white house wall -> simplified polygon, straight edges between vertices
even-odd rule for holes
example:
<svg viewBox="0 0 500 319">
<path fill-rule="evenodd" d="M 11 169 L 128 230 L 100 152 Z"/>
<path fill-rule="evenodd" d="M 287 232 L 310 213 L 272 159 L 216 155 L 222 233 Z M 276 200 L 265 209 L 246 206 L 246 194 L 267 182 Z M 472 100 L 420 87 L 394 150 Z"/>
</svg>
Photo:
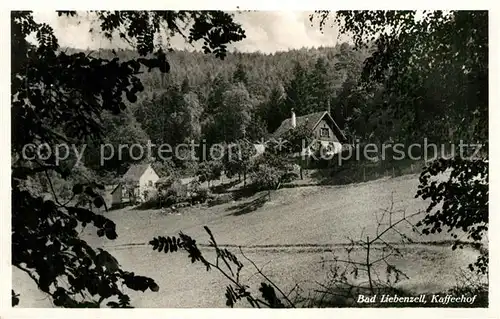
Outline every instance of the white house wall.
<svg viewBox="0 0 500 319">
<path fill-rule="evenodd" d="M 144 201 L 144 191 L 149 190 L 154 190 L 155 188 L 155 183 L 159 180 L 159 176 L 156 173 L 152 168 L 150 165 L 145 171 L 139 180 L 139 195 L 142 201 Z M 152 186 L 150 186 L 150 180 L 152 184 Z"/>
</svg>

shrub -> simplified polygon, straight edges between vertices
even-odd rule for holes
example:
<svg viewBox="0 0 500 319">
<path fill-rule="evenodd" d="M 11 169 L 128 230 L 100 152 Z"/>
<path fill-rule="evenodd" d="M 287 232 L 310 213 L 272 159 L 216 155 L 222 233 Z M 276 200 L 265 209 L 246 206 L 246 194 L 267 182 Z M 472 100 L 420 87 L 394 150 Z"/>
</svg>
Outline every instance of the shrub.
<svg viewBox="0 0 500 319">
<path fill-rule="evenodd" d="M 284 183 L 288 183 L 299 178 L 299 174 L 295 173 L 297 172 L 290 171 L 283 174 L 281 178 L 283 184 Z"/>
<path fill-rule="evenodd" d="M 266 190 L 275 189 L 279 186 L 281 179 L 287 172 L 283 172 L 276 167 L 268 164 L 260 164 L 254 174 L 253 180 L 256 185 L 261 188 Z"/>
<path fill-rule="evenodd" d="M 197 203 L 195 202 L 202 203 L 206 202 L 209 197 L 209 193 L 207 189 L 203 189 L 201 188 L 197 190 L 193 193 L 195 194 L 191 196 L 190 201 L 192 203 Z"/>
<path fill-rule="evenodd" d="M 218 179 L 221 176 L 223 167 L 221 161 L 220 161 L 210 160 L 212 161 L 207 161 L 200 163 L 198 167 L 197 174 L 199 177 L 200 182 L 207 182 L 208 186 L 210 186 L 210 181 Z"/>
<path fill-rule="evenodd" d="M 183 185 L 179 179 L 174 177 L 170 177 L 161 179 L 156 185 L 157 186 L 158 202 L 158 207 L 170 206 L 177 203 L 187 201 L 188 197 L 187 195 L 188 191 L 187 185 Z"/>
<path fill-rule="evenodd" d="M 177 181 L 178 180 L 175 176 L 171 175 L 170 176 L 161 178 L 156 182 L 156 189 L 160 192 L 162 192 L 169 189 L 173 183 Z"/>
<path fill-rule="evenodd" d="M 298 176 L 293 170 L 293 165 L 286 159 L 282 156 L 268 153 L 261 157 L 254 167 L 253 172 L 253 181 L 255 188 L 263 190 L 268 190 L 270 195 L 271 190 L 279 188 L 282 183 L 289 182 L 298 177 Z"/>
<path fill-rule="evenodd" d="M 158 199 L 158 193 L 157 189 L 151 187 L 143 191 L 143 195 L 145 202 L 147 202 L 151 200 Z"/>
<path fill-rule="evenodd" d="M 212 206 L 218 205 L 230 202 L 234 199 L 232 195 L 230 194 L 219 194 L 221 195 L 217 195 L 216 197 L 209 201 L 209 205 Z"/>
<path fill-rule="evenodd" d="M 140 204 L 137 208 L 140 209 L 150 209 L 159 208 L 161 207 L 159 199 L 159 197 L 157 196 L 149 198 L 146 202 Z"/>
<path fill-rule="evenodd" d="M 180 181 L 181 180 L 177 180 L 170 186 L 169 191 L 170 195 L 171 195 L 179 199 L 186 199 L 187 197 L 187 185 L 183 185 Z"/>
</svg>

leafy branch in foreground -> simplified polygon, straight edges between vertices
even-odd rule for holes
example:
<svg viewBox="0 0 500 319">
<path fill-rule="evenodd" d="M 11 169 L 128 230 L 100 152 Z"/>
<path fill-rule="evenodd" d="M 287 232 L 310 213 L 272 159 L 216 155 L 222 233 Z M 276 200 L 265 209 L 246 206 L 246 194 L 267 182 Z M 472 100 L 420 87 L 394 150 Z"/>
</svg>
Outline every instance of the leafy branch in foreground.
<svg viewBox="0 0 500 319">
<path fill-rule="evenodd" d="M 225 248 L 219 247 L 212 233 L 206 225 L 205 230 L 210 237 L 209 246 L 215 250 L 216 254 L 215 261 L 210 261 L 205 258 L 196 243 L 196 241 L 189 236 L 181 232 L 178 237 L 167 237 L 161 236 L 153 238 L 149 243 L 153 249 L 159 252 L 171 253 L 183 250 L 187 252 L 192 263 L 199 262 L 206 266 L 207 271 L 215 269 L 228 279 L 230 283 L 226 288 L 225 296 L 227 306 L 232 307 L 239 301 L 246 300 L 253 307 L 261 308 L 262 306 L 272 308 L 276 308 L 295 307 L 295 304 L 288 297 L 270 278 L 265 275 L 259 267 L 244 254 L 240 246 L 240 251 L 244 258 L 250 262 L 257 271 L 265 280 L 261 285 L 259 289 L 262 298 L 254 297 L 250 290 L 250 287 L 242 282 L 240 276 L 241 271 L 244 266 L 237 256 Z M 283 303 L 282 299 L 287 303 Z"/>
<path fill-rule="evenodd" d="M 424 169 L 420 176 L 420 183 L 418 191 L 415 197 L 420 197 L 424 199 L 431 199 L 424 218 L 416 225 L 422 227 L 423 234 L 439 233 L 446 229 L 456 241 L 452 248 L 463 247 L 456 232 L 462 230 L 467 238 L 480 243 L 488 229 L 489 188 L 488 181 L 488 160 L 482 159 L 463 159 L 456 157 L 449 159 L 441 159 L 433 162 Z M 469 265 L 469 268 L 483 274 L 488 274 L 488 252 L 485 248 L 474 264 Z M 446 177 L 441 182 L 437 177 Z M 445 176 L 449 172 L 449 177 Z"/>
<path fill-rule="evenodd" d="M 311 21 L 318 21 L 321 30 L 333 19 L 337 23 L 342 34 L 351 34 L 356 47 L 373 47 L 373 53 L 365 60 L 358 86 L 369 92 L 379 92 L 362 103 L 353 127 L 358 135 L 367 137 L 374 136 L 381 140 L 392 139 L 408 142 L 433 141 L 442 145 L 441 156 L 445 157 L 443 145 L 451 145 L 454 150 L 465 141 L 469 146 L 482 147 L 481 154 L 472 159 L 464 159 L 463 155 L 440 159 L 431 163 L 425 168 L 420 177 L 420 185 L 416 197 L 430 200 L 426 215 L 418 225 L 424 234 L 440 233 L 446 229 L 457 240 L 453 248 L 461 247 L 456 231 L 461 231 L 480 246 L 488 227 L 488 149 L 489 97 L 488 84 L 489 36 L 488 11 L 439 10 L 407 11 L 390 11 L 384 10 L 358 11 L 318 11 L 310 16 Z M 485 248 L 475 263 L 470 265 L 470 269 L 484 274 L 488 273 L 488 252 Z M 373 129 L 364 130 L 372 117 L 377 119 Z M 433 179 L 445 176 L 445 180 Z"/>
<path fill-rule="evenodd" d="M 123 286 L 140 291 L 159 289 L 153 279 L 122 270 L 119 264 L 108 252 L 95 250 L 81 238 L 79 231 L 89 223 L 96 227 L 98 236 L 113 240 L 117 237 L 115 224 L 111 220 L 93 212 L 91 203 L 86 210 L 73 200 L 83 196 L 97 207 L 106 206 L 99 192 L 104 187 L 96 185 L 75 185 L 70 199 L 64 202 L 59 199 L 51 179 L 55 175 L 68 183 L 70 177 L 75 175 L 75 159 L 70 158 L 62 164 L 52 151 L 36 160 L 35 148 L 46 145 L 51 151 L 57 145 L 73 143 L 76 147 L 91 142 L 96 145 L 103 143 L 105 132 L 103 114 L 118 114 L 137 101 L 139 93 L 145 90 L 140 74 L 155 70 L 166 74 L 171 68 L 162 46 L 154 37 L 164 30 L 171 36 L 181 33 L 188 42 L 204 41 L 203 51 L 224 59 L 227 44 L 244 39 L 244 33 L 240 25 L 233 21 L 231 14 L 218 11 L 95 11 L 92 22 L 96 22 L 106 38 L 111 39 L 115 33 L 134 46 L 141 57 L 122 61 L 116 56 L 111 59 L 97 58 L 82 52 L 68 54 L 62 50 L 51 26 L 45 23 L 37 23 L 31 11 L 11 11 L 11 63 L 12 181 L 12 265 L 24 272 L 36 283 L 39 289 L 48 294 L 55 305 L 65 307 L 99 307 L 106 299 L 108 307 L 130 307 L 130 299 L 123 291 Z M 29 190 L 31 180 L 40 181 L 40 175 L 45 175 L 50 187 L 46 190 Z M 82 18 L 76 11 L 60 11 L 58 15 L 66 15 L 78 20 Z M 19 304 L 19 295 L 12 291 L 12 305 Z M 182 32 L 189 27 L 188 34 Z"/>
<path fill-rule="evenodd" d="M 12 210 L 12 244 L 13 248 L 12 263 L 15 267 L 24 272 L 37 284 L 38 288 L 52 297 L 54 305 L 64 307 L 99 307 L 104 300 L 112 299 L 106 304 L 111 307 L 130 307 L 129 300 L 119 286 L 124 285 L 131 289 L 143 291 L 147 290 L 158 291 L 159 287 L 152 279 L 121 270 L 117 260 L 109 253 L 101 249 L 95 250 L 84 240 L 79 238 L 79 232 L 89 224 L 95 227 L 98 236 L 113 240 L 117 237 L 116 226 L 113 221 L 88 209 L 61 204 L 54 193 L 54 200 L 33 196 L 29 191 L 21 190 L 17 184 L 20 180 L 14 179 Z M 94 194 L 93 202 L 101 206 L 100 197 L 91 186 L 77 184 L 74 188 L 75 196 L 84 190 L 89 194 Z M 19 296 L 13 292 L 13 306 L 19 303 Z M 31 251 L 23 251 L 24 247 L 31 247 Z M 113 296 L 118 297 L 118 302 L 114 301 Z M 30 214 L 22 214 L 29 210 Z"/>
</svg>

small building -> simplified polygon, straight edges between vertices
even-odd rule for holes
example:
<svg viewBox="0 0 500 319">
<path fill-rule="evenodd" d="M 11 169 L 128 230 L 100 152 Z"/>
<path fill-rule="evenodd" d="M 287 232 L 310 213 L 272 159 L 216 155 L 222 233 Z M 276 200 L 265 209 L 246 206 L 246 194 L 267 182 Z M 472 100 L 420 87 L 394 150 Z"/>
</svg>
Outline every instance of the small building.
<svg viewBox="0 0 500 319">
<path fill-rule="evenodd" d="M 308 114 L 301 116 L 296 116 L 295 112 L 292 109 L 291 117 L 283 121 L 276 131 L 272 134 L 274 139 L 280 139 L 290 130 L 300 126 L 305 126 L 310 132 L 313 140 L 310 145 L 303 149 L 302 154 L 308 155 L 312 155 L 312 149 L 320 146 L 329 150 L 325 154 L 337 154 L 343 151 L 347 146 L 347 138 L 338 126 L 328 111 L 317 112 Z"/>
<path fill-rule="evenodd" d="M 159 176 L 150 164 L 133 164 L 123 176 L 119 184 L 115 187 L 111 193 L 112 197 L 112 206 L 120 206 L 127 203 L 134 202 L 144 202 L 148 200 L 148 192 L 151 192 L 155 190 L 155 184 L 160 178 Z"/>
</svg>

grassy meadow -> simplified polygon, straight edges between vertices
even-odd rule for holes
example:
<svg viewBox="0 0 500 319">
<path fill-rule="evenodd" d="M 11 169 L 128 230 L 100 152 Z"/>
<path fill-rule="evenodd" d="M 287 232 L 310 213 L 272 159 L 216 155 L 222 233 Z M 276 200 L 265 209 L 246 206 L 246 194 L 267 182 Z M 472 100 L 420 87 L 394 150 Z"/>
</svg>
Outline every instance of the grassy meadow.
<svg viewBox="0 0 500 319">
<path fill-rule="evenodd" d="M 152 277 L 160 286 L 159 292 L 131 292 L 133 307 L 225 307 L 224 294 L 227 280 L 217 272 L 207 272 L 202 265 L 192 264 L 185 253 L 166 254 L 153 251 L 147 242 L 156 235 L 171 236 L 181 231 L 196 239 L 200 245 L 208 244 L 208 236 L 202 227 L 206 225 L 211 229 L 219 245 L 225 245 L 244 262 L 242 276 L 256 292 L 261 279 L 239 253 L 237 246 L 271 278 L 287 292 L 297 284 L 306 293 L 319 289 L 318 285 L 328 281 L 329 267 L 334 255 L 345 258 L 345 248 L 349 241 L 375 236 L 377 223 L 388 223 L 388 214 L 381 220 L 384 210 L 393 209 L 393 221 L 404 215 L 408 216 L 426 208 L 427 203 L 414 197 L 418 183 L 417 175 L 407 175 L 394 178 L 384 178 L 369 182 L 339 186 L 310 186 L 280 189 L 267 198 L 267 192 L 258 193 L 249 198 L 210 207 L 203 206 L 182 208 L 178 214 L 166 214 L 159 210 L 141 210 L 128 207 L 108 212 L 107 216 L 116 222 L 119 237 L 113 241 L 99 238 L 91 227 L 84 230 L 84 238 L 96 247 L 106 248 L 115 256 L 124 269 Z M 453 251 L 449 242 L 450 236 L 446 233 L 422 236 L 412 230 L 409 222 L 398 225 L 397 230 L 409 237 L 412 242 L 399 247 L 405 258 L 391 257 L 390 261 L 410 277 L 398 283 L 396 287 L 415 293 L 441 292 L 455 286 L 458 272 L 475 259 L 478 253 L 474 249 L 467 247 Z M 24 275 L 14 269 L 12 282 L 21 295 L 20 307 L 51 307 L 50 303 Z M 389 232 L 383 236 L 385 241 L 399 245 L 401 236 L 395 232 Z M 210 258 L 214 253 L 208 246 L 202 246 L 202 251 Z M 353 252 L 353 258 L 363 258 L 363 250 Z M 417 215 L 409 220 L 415 222 L 421 218 Z M 248 307 L 245 301 L 238 306 Z M 384 269 L 375 269 L 383 275 Z"/>
</svg>

